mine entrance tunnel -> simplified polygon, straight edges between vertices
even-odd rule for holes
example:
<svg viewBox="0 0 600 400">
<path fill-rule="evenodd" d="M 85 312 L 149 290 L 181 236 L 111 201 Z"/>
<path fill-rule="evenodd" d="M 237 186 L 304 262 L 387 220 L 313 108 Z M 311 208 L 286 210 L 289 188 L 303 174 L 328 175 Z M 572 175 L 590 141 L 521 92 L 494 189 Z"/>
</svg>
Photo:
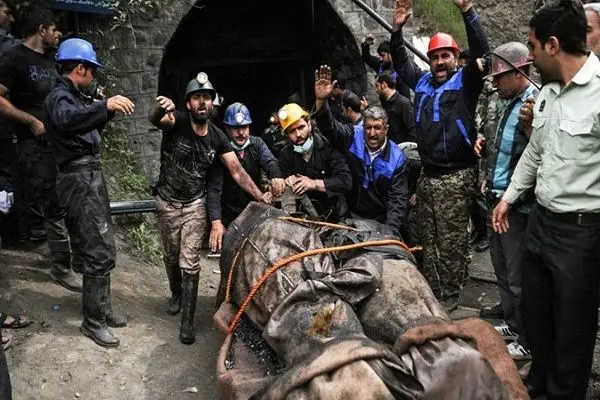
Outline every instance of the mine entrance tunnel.
<svg viewBox="0 0 600 400">
<path fill-rule="evenodd" d="M 284 2 L 280 0 L 208 0 L 197 2 L 182 20 L 166 47 L 161 66 L 158 92 L 175 100 L 178 109 L 185 109 L 184 98 L 186 83 L 201 71 L 206 72 L 219 94 L 225 98 L 226 105 L 239 101 L 248 105 L 254 121 L 254 132 L 258 133 L 265 127 L 268 117 L 293 96 L 305 107 L 310 107 L 314 101 L 313 90 L 314 70 L 319 64 L 326 63 L 332 65 L 335 79 L 348 80 L 352 90 L 360 94 L 366 91 L 365 69 L 360 59 L 360 50 L 353 36 L 338 14 L 326 0 L 304 0 Z"/>
</svg>

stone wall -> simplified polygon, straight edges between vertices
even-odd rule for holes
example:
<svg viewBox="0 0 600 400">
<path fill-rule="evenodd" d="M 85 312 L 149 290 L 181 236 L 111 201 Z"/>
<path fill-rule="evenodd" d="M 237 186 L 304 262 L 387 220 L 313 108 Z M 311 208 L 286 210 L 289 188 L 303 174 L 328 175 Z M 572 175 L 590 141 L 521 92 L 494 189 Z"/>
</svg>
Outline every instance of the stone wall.
<svg viewBox="0 0 600 400">
<path fill-rule="evenodd" d="M 119 29 L 104 35 L 103 46 L 104 61 L 113 66 L 118 72 L 118 83 L 116 89 L 133 100 L 136 105 L 136 111 L 133 117 L 124 119 L 129 135 L 129 145 L 137 157 L 137 161 L 146 175 L 152 178 L 157 176 L 161 133 L 147 121 L 147 115 L 154 102 L 158 87 L 158 79 L 163 53 L 181 20 L 195 6 L 196 0 L 167 0 L 153 18 L 133 20 L 132 29 Z M 350 0 L 314 0 L 315 2 L 328 1 L 353 35 L 359 48 L 364 36 L 371 32 L 376 38 L 376 44 L 389 38 L 389 33 L 385 30 Z M 365 1 L 389 21 L 391 17 L 394 0 L 369 0 Z M 376 101 L 373 82 L 374 72 L 369 70 L 367 80 L 368 85 L 367 96 L 372 102 Z M 347 71 L 349 76 L 357 73 Z M 291 6 L 292 2 L 286 2 L 286 6 Z M 316 9 L 321 5 L 316 4 Z"/>
</svg>

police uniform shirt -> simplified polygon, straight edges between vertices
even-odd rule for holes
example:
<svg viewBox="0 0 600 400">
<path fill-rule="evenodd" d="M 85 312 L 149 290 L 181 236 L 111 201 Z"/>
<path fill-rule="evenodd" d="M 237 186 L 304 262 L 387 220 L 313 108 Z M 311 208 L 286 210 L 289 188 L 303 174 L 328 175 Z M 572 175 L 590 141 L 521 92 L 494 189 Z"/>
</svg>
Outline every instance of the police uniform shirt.
<svg viewBox="0 0 600 400">
<path fill-rule="evenodd" d="M 594 54 L 590 54 L 586 62 L 569 83 L 562 88 L 557 82 L 546 83 L 540 92 L 534 108 L 533 133 L 512 177 L 511 184 L 502 198 L 512 205 L 525 190 L 535 185 L 536 199 L 540 205 L 556 213 L 565 213 L 600 212 L 600 174 L 598 168 L 600 162 L 600 61 Z"/>
</svg>

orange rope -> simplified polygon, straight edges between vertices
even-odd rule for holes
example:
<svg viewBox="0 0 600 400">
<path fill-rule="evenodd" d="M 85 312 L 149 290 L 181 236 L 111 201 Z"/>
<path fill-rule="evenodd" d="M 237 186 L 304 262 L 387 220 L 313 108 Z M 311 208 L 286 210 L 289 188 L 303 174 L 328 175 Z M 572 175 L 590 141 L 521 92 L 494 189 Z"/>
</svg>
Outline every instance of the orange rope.
<svg viewBox="0 0 600 400">
<path fill-rule="evenodd" d="M 231 290 L 233 275 L 234 268 L 236 264 L 238 258 L 246 243 L 248 239 L 246 237 L 242 243 L 239 250 L 236 253 L 233 259 L 228 276 L 226 288 L 226 293 L 225 300 L 226 304 L 231 302 Z"/>
<path fill-rule="evenodd" d="M 397 240 L 380 240 L 376 241 L 366 242 L 328 248 L 319 248 L 306 251 L 281 259 L 265 272 L 252 288 L 242 303 L 238 311 L 230 323 L 228 330 L 228 335 L 233 333 L 250 302 L 268 278 L 280 269 L 290 263 L 301 259 L 305 257 L 328 253 L 355 249 L 373 246 L 382 246 L 393 245 L 402 247 L 410 252 L 411 250 L 404 242 Z"/>
<path fill-rule="evenodd" d="M 304 223 L 322 226 L 339 229 L 343 229 L 352 231 L 356 232 L 360 232 L 360 230 L 349 226 L 331 223 L 326 222 L 316 221 L 301 218 L 289 217 L 279 217 L 280 220 L 299 223 Z"/>
</svg>

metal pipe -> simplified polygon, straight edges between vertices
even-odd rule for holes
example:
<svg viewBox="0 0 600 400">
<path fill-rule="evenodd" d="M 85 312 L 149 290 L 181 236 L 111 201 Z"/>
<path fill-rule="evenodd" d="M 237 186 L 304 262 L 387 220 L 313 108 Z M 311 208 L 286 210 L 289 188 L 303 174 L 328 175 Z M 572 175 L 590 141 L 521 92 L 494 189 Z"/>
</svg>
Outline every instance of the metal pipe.
<svg viewBox="0 0 600 400">
<path fill-rule="evenodd" d="M 351 0 L 379 23 L 384 28 L 391 33 L 393 31 L 393 27 L 375 11 L 368 5 L 364 1 L 360 0 Z M 406 39 L 404 39 L 405 46 L 412 52 L 417 56 L 427 63 L 429 63 L 429 58 Z"/>
<path fill-rule="evenodd" d="M 141 213 L 154 212 L 156 209 L 156 204 L 155 200 L 141 200 L 137 201 L 120 201 L 110 202 L 110 207 L 111 215 L 132 214 L 137 213 Z"/>
</svg>

